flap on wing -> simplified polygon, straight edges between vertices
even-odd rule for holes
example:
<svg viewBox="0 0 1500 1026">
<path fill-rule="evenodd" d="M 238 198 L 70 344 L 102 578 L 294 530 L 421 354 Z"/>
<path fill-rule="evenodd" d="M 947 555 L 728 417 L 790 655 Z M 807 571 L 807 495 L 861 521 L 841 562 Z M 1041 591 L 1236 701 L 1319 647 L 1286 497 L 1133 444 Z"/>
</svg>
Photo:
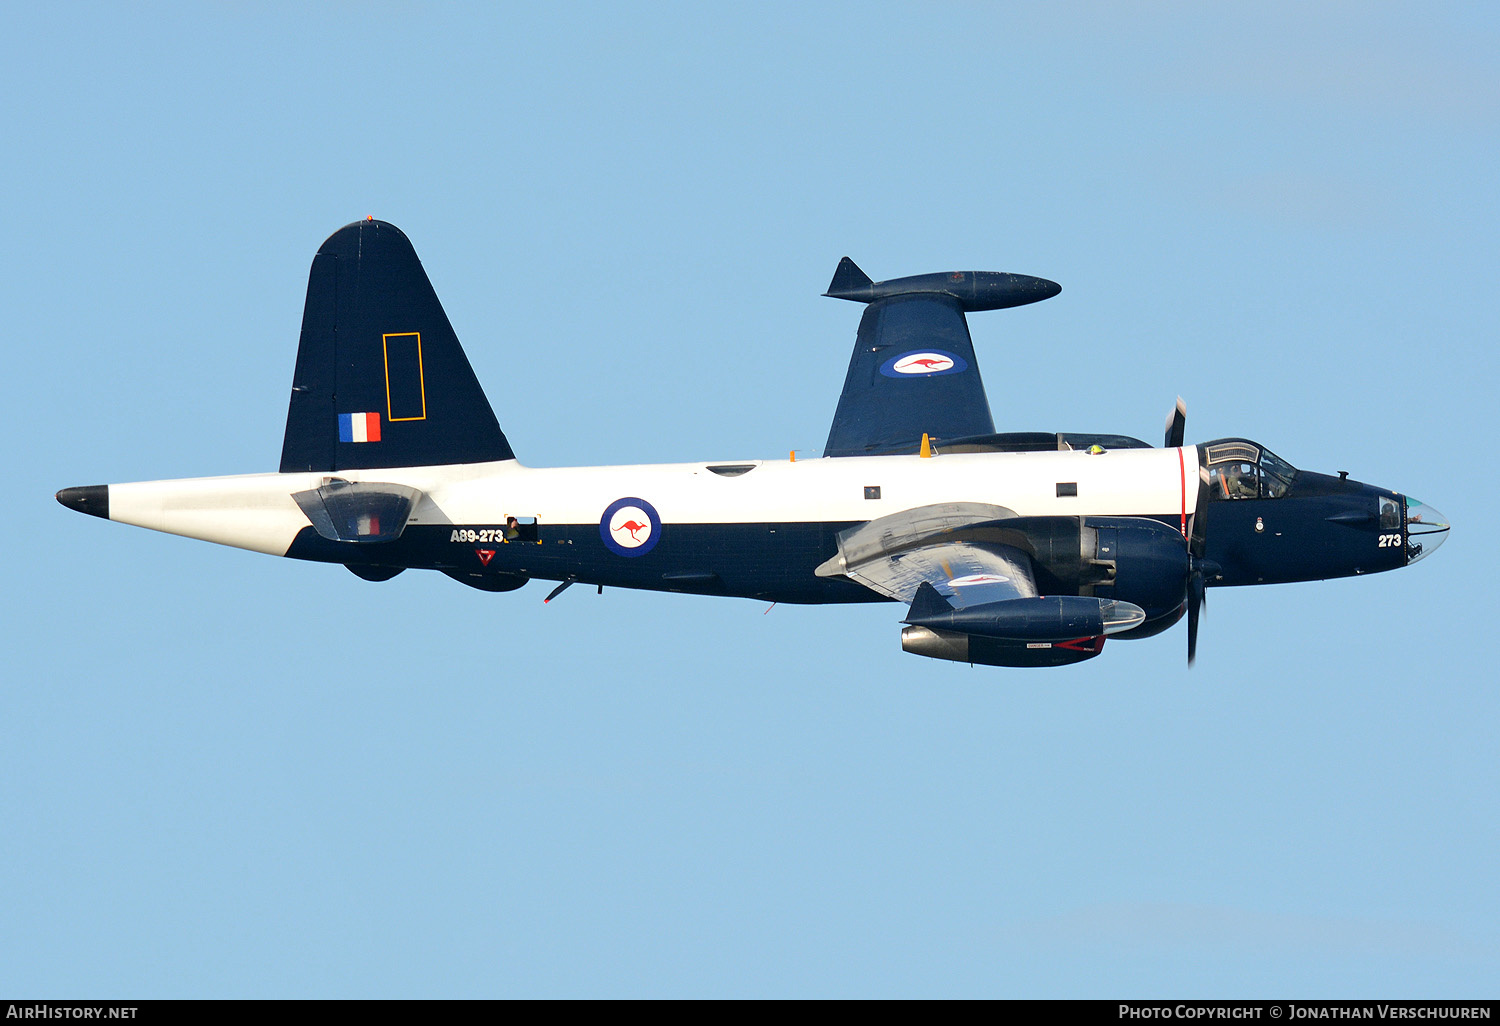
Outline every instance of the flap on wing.
<svg viewBox="0 0 1500 1026">
<path fill-rule="evenodd" d="M 1007 508 L 980 503 L 950 503 L 912 508 L 839 533 L 839 552 L 815 569 L 820 578 L 843 575 L 888 598 L 911 603 L 923 583 L 927 583 L 955 609 L 1038 594 L 1029 554 L 1002 533 L 1000 537 L 973 538 L 971 531 L 993 525 L 1024 522 Z"/>
<path fill-rule="evenodd" d="M 955 610 L 1009 599 L 1034 597 L 1038 594 L 1029 557 L 1023 552 L 1009 546 L 960 541 L 956 542 L 937 542 L 874 558 L 846 570 L 846 576 L 889 598 L 906 603 L 912 602 L 923 584 L 928 584 Z"/>
<path fill-rule="evenodd" d="M 950 295 L 916 294 L 876 300 L 867 306 L 860 324 L 845 383 L 824 451 L 825 457 L 917 453 L 923 433 L 937 439 L 994 433 L 994 426 L 961 303 Z"/>
<path fill-rule="evenodd" d="M 370 543 L 391 541 L 400 537 L 412 512 L 422 495 L 418 489 L 390 483 L 353 483 L 340 478 L 326 478 L 320 487 L 296 493 L 292 496 L 320 536 L 331 541 Z"/>
<path fill-rule="evenodd" d="M 955 502 L 916 507 L 885 516 L 839 533 L 837 539 L 839 552 L 814 570 L 818 577 L 843 576 L 847 569 L 877 557 L 916 547 L 968 526 L 1016 518 L 1016 513 L 1004 507 L 976 502 Z"/>
</svg>

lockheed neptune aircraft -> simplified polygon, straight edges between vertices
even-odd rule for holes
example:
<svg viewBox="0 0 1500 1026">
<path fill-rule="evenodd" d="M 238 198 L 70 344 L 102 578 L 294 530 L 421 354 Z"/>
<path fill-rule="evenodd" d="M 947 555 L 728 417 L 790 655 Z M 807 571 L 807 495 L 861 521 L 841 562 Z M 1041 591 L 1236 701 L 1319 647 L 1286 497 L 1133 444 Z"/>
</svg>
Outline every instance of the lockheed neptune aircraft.
<svg viewBox="0 0 1500 1026">
<path fill-rule="evenodd" d="M 897 601 L 906 606 L 902 648 L 919 655 L 974 664 L 1051 667 L 1098 656 L 1106 640 L 1155 636 L 1186 615 L 1191 662 L 1206 588 L 1322 579 L 1392 570 L 1427 556 L 1445 539 L 1449 524 L 1435 509 L 1394 491 L 1295 468 L 1256 442 L 1236 437 L 1185 447 L 1183 403 L 1169 416 L 1163 449 L 1120 435 L 995 432 L 965 314 L 1035 303 L 1060 293 L 1060 285 L 1037 277 L 995 272 L 938 273 L 874 282 L 845 257 L 825 295 L 866 305 L 823 458 L 533 470 L 517 462 L 409 240 L 391 224 L 369 219 L 343 227 L 323 243 L 312 264 L 279 473 L 65 488 L 56 496 L 66 507 L 111 520 L 277 555 L 341 564 L 366 581 L 385 581 L 410 568 L 431 569 L 480 590 L 504 592 L 537 578 L 560 582 L 548 600 L 573 583 L 806 603 Z"/>
</svg>

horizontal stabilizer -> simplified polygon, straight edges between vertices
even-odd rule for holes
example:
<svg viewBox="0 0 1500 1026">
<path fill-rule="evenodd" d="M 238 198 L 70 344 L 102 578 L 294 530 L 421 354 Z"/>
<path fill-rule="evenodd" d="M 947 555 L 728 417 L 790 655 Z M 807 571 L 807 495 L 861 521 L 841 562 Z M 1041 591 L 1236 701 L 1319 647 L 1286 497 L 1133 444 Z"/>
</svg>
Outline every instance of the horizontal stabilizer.
<svg viewBox="0 0 1500 1026">
<path fill-rule="evenodd" d="M 412 512 L 423 494 L 417 489 L 389 483 L 354 483 L 331 477 L 318 488 L 297 492 L 292 496 L 319 535 L 327 540 L 350 543 L 375 543 L 392 541 L 400 537 Z"/>
</svg>

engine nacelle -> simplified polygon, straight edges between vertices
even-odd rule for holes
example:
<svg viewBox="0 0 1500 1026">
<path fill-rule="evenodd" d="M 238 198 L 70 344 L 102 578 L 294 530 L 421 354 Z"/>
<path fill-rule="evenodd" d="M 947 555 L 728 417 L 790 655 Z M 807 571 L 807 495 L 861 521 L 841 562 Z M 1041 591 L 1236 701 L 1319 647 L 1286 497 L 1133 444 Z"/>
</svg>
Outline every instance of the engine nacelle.
<svg viewBox="0 0 1500 1026">
<path fill-rule="evenodd" d="M 904 651 L 931 658 L 974 664 L 1015 667 L 1049 667 L 1080 662 L 1101 654 L 1105 639 L 1101 636 L 1052 643 L 1044 642 L 1017 643 L 918 626 L 908 626 L 902 629 L 902 646 Z"/>
<path fill-rule="evenodd" d="M 1006 545 L 1022 550 L 1030 556 L 1038 590 L 1043 595 L 1074 595 L 1119 600 L 1140 607 L 1146 614 L 1145 630 L 1182 609 L 1189 565 L 1187 543 L 1179 529 L 1149 518 L 1113 517 L 1016 517 L 972 525 L 951 532 L 955 538 Z"/>
<path fill-rule="evenodd" d="M 1146 614 L 1148 628 L 1164 617 L 1180 615 L 1189 567 L 1186 541 L 1179 530 L 1156 521 L 1143 518 L 1086 518 L 1085 529 L 1094 533 L 1095 565 L 1111 570 L 1107 580 L 1095 585 L 1091 594 L 1101 598 L 1115 598 L 1141 607 Z"/>
<path fill-rule="evenodd" d="M 1187 544 L 1179 528 L 1145 517 L 1012 517 L 964 526 L 950 532 L 955 538 L 1012 546 L 1030 556 L 1039 593 L 1052 596 L 1082 596 L 1117 600 L 1139 607 L 1145 614 L 1145 623 L 1116 635 L 1121 640 L 1148 637 L 1170 628 L 1183 614 L 1189 561 Z M 933 624 L 936 629 L 960 629 L 958 624 Z"/>
</svg>

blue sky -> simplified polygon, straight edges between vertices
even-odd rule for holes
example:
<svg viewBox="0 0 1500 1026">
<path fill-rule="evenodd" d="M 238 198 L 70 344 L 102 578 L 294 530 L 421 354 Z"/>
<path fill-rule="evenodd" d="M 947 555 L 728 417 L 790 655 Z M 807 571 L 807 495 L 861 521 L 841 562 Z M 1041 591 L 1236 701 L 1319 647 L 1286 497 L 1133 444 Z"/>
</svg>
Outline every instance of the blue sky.
<svg viewBox="0 0 1500 1026">
<path fill-rule="evenodd" d="M 0 750 L 0 993 L 48 996 L 988 995 L 993 996 L 1494 996 L 1500 952 L 1492 551 L 1482 534 L 1495 506 L 1497 15 L 1484 4 L 859 4 L 813 6 L 198 5 L 11 7 L 0 18 L 9 374 L 11 518 Z M 1248 434 L 1299 465 L 1390 486 L 1434 504 L 1458 525 L 1441 553 L 1411 569 L 1367 579 L 1213 592 L 1193 673 L 1181 629 L 1062 671 L 973 669 L 902 654 L 896 606 L 803 608 L 580 588 L 543 608 L 544 585 L 492 596 L 419 572 L 373 586 L 337 568 L 272 559 L 79 517 L 51 499 L 60 486 L 275 469 L 309 260 L 324 236 L 367 213 L 399 224 L 414 242 L 517 453 L 531 466 L 770 457 L 823 445 L 859 311 L 818 296 L 846 252 L 877 279 L 949 269 L 1013 270 L 1062 282 L 1058 299 L 970 321 L 1000 428 L 1124 432 L 1155 440 L 1176 395 L 1187 397 L 1189 440 Z"/>
</svg>

